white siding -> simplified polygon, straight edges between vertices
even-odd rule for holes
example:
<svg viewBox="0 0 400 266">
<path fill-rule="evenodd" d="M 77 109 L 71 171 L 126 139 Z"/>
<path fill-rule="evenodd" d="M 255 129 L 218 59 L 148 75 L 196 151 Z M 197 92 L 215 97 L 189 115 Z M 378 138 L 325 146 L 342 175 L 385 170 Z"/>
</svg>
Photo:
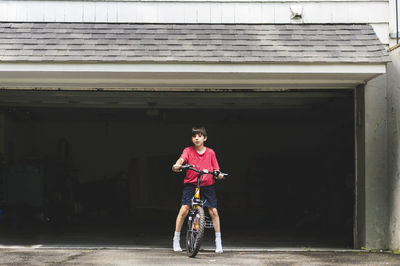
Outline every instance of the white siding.
<svg viewBox="0 0 400 266">
<path fill-rule="evenodd" d="M 290 5 L 303 5 L 303 22 L 308 23 L 389 23 L 389 1 L 299 1 L 294 3 L 286 1 L 244 1 L 240 2 L 212 1 L 190 1 L 186 2 L 178 1 L 171 2 L 167 1 L 119 1 L 115 2 L 105 1 L 23 1 L 0 1 L 0 21 L 50 21 L 87 22 L 158 22 L 179 23 L 196 22 L 203 23 L 218 22 L 227 23 L 231 22 L 240 23 L 290 23 Z"/>
<path fill-rule="evenodd" d="M 389 22 L 391 22 L 391 32 L 394 32 L 394 23 L 393 10 L 389 10 L 389 1 L 374 0 L 376 1 L 358 0 L 346 1 L 342 0 L 316 1 L 307 0 L 291 1 L 274 1 L 268 0 L 260 1 L 248 0 L 234 1 L 212 0 L 198 0 L 184 1 L 180 0 L 168 1 L 148 0 L 130 1 L 126 0 L 114 1 L 79 1 L 75 0 L 65 1 L 46 1 L 6 0 L 0 2 L 0 21 L 49 21 L 72 22 L 116 22 L 151 23 L 368 23 L 373 24 L 378 35 L 383 43 L 388 44 Z M 299 20 L 292 20 L 290 10 L 291 5 L 303 6 L 303 18 Z M 392 6 L 394 0 L 390 0 Z"/>
<path fill-rule="evenodd" d="M 395 14 L 396 9 L 395 0 L 390 0 L 389 3 L 390 1 L 389 23 L 389 32 L 393 37 L 390 41 L 391 46 L 397 45 L 396 44 L 396 19 Z M 398 2 L 398 13 L 400 17 L 400 0 Z M 400 21 L 400 18 L 399 19 Z M 400 25 L 399 26 L 400 28 Z"/>
</svg>

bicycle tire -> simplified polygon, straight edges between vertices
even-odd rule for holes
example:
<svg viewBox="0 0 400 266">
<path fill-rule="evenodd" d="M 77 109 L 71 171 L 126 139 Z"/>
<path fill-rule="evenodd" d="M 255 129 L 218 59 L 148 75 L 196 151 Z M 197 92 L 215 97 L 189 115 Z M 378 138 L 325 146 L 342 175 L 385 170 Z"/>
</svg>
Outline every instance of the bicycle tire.
<svg viewBox="0 0 400 266">
<path fill-rule="evenodd" d="M 199 251 L 200 249 L 202 239 L 203 239 L 205 227 L 205 217 L 204 210 L 201 206 L 196 206 L 196 209 L 191 222 L 189 219 L 188 226 L 186 236 L 186 241 L 187 255 L 190 257 L 195 257 Z M 193 223 L 194 225 L 196 221 L 198 224 L 198 228 L 197 230 L 193 230 Z"/>
</svg>

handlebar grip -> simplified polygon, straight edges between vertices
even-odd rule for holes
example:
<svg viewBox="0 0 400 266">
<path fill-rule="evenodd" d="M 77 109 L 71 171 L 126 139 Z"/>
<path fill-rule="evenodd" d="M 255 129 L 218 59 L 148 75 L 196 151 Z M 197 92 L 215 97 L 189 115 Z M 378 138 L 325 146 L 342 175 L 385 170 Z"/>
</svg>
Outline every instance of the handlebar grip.
<svg viewBox="0 0 400 266">
<path fill-rule="evenodd" d="M 192 165 L 184 164 L 186 165 L 181 165 L 180 169 L 185 170 L 191 168 L 189 167 L 194 167 Z"/>
</svg>

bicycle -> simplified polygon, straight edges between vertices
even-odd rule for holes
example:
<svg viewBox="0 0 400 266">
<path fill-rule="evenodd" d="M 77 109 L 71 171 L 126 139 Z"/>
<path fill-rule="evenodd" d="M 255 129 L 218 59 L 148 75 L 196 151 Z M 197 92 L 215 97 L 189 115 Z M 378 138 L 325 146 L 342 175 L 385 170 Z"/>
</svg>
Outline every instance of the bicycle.
<svg viewBox="0 0 400 266">
<path fill-rule="evenodd" d="M 197 185 L 195 189 L 195 195 L 193 196 L 188 216 L 188 220 L 186 236 L 186 241 L 187 255 L 190 257 L 195 257 L 200 249 L 201 243 L 204 233 L 204 229 L 213 227 L 212 221 L 208 217 L 206 218 L 203 206 L 203 202 L 200 198 L 200 184 L 202 183 L 201 176 L 207 174 L 212 174 L 215 179 L 221 173 L 224 177 L 228 175 L 219 171 L 215 171 L 211 172 L 205 169 L 201 170 L 193 165 L 182 165 L 179 169 L 186 170 L 190 170 L 194 171 L 198 173 L 197 180 Z"/>
</svg>

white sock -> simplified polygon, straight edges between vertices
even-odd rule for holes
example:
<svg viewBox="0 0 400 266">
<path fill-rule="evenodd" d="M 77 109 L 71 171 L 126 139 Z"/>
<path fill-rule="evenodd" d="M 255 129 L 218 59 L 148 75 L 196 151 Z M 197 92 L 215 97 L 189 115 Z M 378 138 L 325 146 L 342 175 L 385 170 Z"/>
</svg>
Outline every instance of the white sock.
<svg viewBox="0 0 400 266">
<path fill-rule="evenodd" d="M 217 233 L 215 233 L 215 240 L 216 248 L 215 252 L 218 253 L 223 253 L 222 242 L 221 237 L 221 233 L 219 232 Z"/>
<path fill-rule="evenodd" d="M 181 249 L 180 244 L 180 232 L 176 232 L 174 233 L 173 244 L 173 249 L 175 252 L 179 252 L 183 250 Z"/>
</svg>

